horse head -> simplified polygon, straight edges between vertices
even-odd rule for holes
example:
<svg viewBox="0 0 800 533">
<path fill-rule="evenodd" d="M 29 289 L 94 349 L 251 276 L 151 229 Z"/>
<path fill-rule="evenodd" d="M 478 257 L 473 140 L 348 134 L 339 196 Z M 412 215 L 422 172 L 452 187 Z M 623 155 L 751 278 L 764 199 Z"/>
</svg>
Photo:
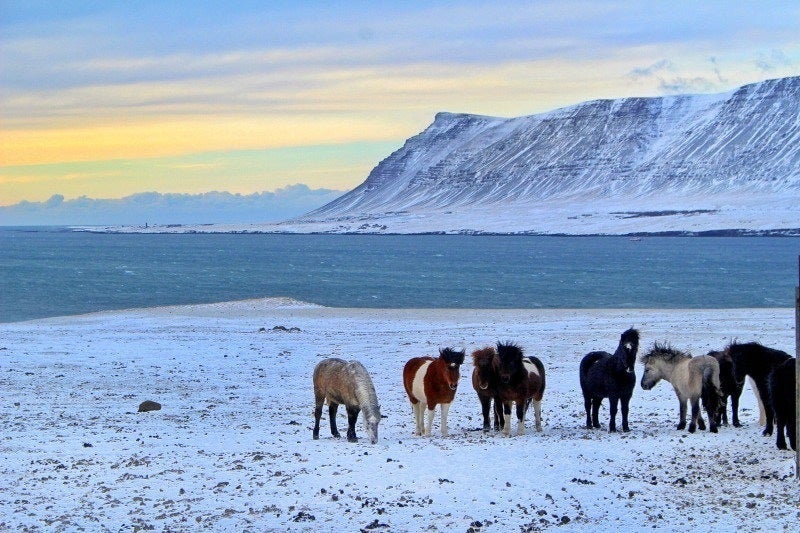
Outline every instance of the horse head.
<svg viewBox="0 0 800 533">
<path fill-rule="evenodd" d="M 380 408 L 378 404 L 374 411 L 370 410 L 370 412 L 364 411 L 364 419 L 366 430 L 372 444 L 378 443 L 378 425 L 381 419 Z"/>
<path fill-rule="evenodd" d="M 732 367 L 733 379 L 738 386 L 743 386 L 749 370 L 749 361 L 747 357 L 743 357 L 746 345 L 738 343 L 739 342 L 735 339 L 723 350 L 723 356 L 730 360 Z"/>
<path fill-rule="evenodd" d="M 494 381 L 495 375 L 493 364 L 496 354 L 494 348 L 490 347 L 486 347 L 472 353 L 473 362 L 475 367 L 474 374 L 474 382 L 480 390 L 487 390 L 491 382 Z"/>
<path fill-rule="evenodd" d="M 523 353 L 520 347 L 512 343 L 505 343 L 507 344 L 497 343 L 497 363 L 498 361 L 497 369 L 498 375 L 501 383 L 505 385 L 509 384 L 514 376 L 518 376 L 521 372 L 525 372 L 522 359 Z"/>
<path fill-rule="evenodd" d="M 450 348 L 440 349 L 440 358 L 446 363 L 445 372 L 447 382 L 450 389 L 454 391 L 457 389 L 458 383 L 460 376 L 460 365 L 463 364 L 465 356 L 465 350 L 457 351 Z"/>
<path fill-rule="evenodd" d="M 633 373 L 635 366 L 639 343 L 639 331 L 633 328 L 631 328 L 622 333 L 618 347 L 615 353 L 615 357 L 619 359 L 621 365 L 626 373 Z"/>
<path fill-rule="evenodd" d="M 650 390 L 662 379 L 668 380 L 676 364 L 684 359 L 691 358 L 691 355 L 685 353 L 675 349 L 667 344 L 661 344 L 656 342 L 651 350 L 639 359 L 644 364 L 645 368 L 641 381 L 641 387 L 645 390 Z"/>
</svg>

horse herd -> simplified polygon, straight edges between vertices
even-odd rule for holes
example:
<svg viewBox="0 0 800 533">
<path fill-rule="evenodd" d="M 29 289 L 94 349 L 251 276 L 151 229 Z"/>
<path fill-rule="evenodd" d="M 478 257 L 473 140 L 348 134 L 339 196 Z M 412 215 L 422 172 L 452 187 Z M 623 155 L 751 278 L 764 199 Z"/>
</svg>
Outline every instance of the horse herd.
<svg viewBox="0 0 800 533">
<path fill-rule="evenodd" d="M 796 449 L 795 360 L 784 352 L 754 343 L 739 343 L 734 341 L 723 350 L 696 357 L 673 348 L 667 344 L 657 343 L 638 359 L 645 369 L 639 385 L 649 391 L 662 379 L 673 385 L 679 404 L 678 430 L 686 429 L 687 403 L 691 409 L 688 432 L 707 429 L 700 405 L 706 410 L 710 432 L 717 433 L 719 425 L 727 425 L 727 397 L 731 399 L 732 424 L 739 428 L 738 407 L 746 376 L 751 379 L 757 394 L 765 435 L 771 435 L 777 425 L 776 446 L 787 450 L 786 434 L 792 449 Z M 491 410 L 494 429 L 510 436 L 512 406 L 516 406 L 517 435 L 525 434 L 525 414 L 532 403 L 534 408 L 535 430 L 541 431 L 541 404 L 546 384 L 544 364 L 536 357 L 525 355 L 518 345 L 511 343 L 497 343 L 496 347 L 485 347 L 473 352 L 472 384 L 482 407 L 484 432 L 492 430 Z M 599 411 L 602 399 L 609 399 L 609 432 L 616 432 L 616 411 L 621 410 L 622 431 L 629 431 L 628 417 L 630 400 L 636 383 L 635 365 L 639 346 L 640 332 L 632 328 L 622 333 L 616 352 L 594 351 L 584 356 L 579 365 L 579 377 L 586 415 L 586 429 L 600 428 Z M 344 405 L 348 415 L 348 441 L 357 442 L 355 427 L 359 412 L 363 411 L 366 430 L 372 443 L 377 442 L 381 415 L 374 386 L 367 370 L 357 361 L 328 358 L 316 365 L 313 374 L 315 402 L 313 438 L 319 439 L 319 426 L 324 404 L 328 402 L 331 434 L 338 439 L 336 416 L 339 405 Z M 403 368 L 403 383 L 414 414 L 416 435 L 430 436 L 436 407 L 440 406 L 442 436 L 447 436 L 447 414 L 456 392 L 466 352 L 444 347 L 437 357 L 414 357 Z"/>
</svg>

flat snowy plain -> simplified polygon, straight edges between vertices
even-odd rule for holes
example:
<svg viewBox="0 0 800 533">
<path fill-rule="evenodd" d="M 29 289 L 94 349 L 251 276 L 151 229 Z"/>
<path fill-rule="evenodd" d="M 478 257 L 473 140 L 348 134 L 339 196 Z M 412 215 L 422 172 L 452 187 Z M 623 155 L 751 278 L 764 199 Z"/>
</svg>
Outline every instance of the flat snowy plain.
<svg viewBox="0 0 800 533">
<path fill-rule="evenodd" d="M 280 298 L 220 304 L 136 310 L 0 324 L 0 479 L 0 529 L 45 530 L 427 531 L 475 531 L 742 530 L 795 531 L 800 519 L 800 499 L 792 452 L 777 450 L 772 437 L 762 437 L 754 394 L 747 386 L 742 398 L 742 428 L 722 427 L 719 433 L 676 431 L 677 402 L 669 383 L 645 392 L 637 385 L 632 401 L 630 434 L 586 429 L 577 372 L 580 359 L 588 350 L 615 350 L 621 331 L 633 325 L 643 333 L 640 353 L 659 339 L 696 355 L 725 346 L 731 339 L 754 340 L 794 354 L 794 315 L 791 309 L 667 310 L 396 310 L 322 308 Z M 480 407 L 470 382 L 471 362 L 465 364 L 449 420 L 450 436 L 442 439 L 437 415 L 432 438 L 414 437 L 412 411 L 402 386 L 401 371 L 406 360 L 450 345 L 471 350 L 510 339 L 542 359 L 548 372 L 543 405 L 544 431 L 509 437 L 481 432 Z M 383 414 L 378 445 L 369 445 L 359 416 L 358 444 L 332 438 L 324 416 L 320 441 L 311 440 L 313 401 L 311 374 L 315 363 L 329 356 L 360 360 L 372 374 Z M 140 401 L 160 401 L 162 410 L 137 414 Z M 604 403 L 600 422 L 607 428 L 608 410 Z M 346 427 L 345 414 L 340 410 L 339 427 Z"/>
</svg>

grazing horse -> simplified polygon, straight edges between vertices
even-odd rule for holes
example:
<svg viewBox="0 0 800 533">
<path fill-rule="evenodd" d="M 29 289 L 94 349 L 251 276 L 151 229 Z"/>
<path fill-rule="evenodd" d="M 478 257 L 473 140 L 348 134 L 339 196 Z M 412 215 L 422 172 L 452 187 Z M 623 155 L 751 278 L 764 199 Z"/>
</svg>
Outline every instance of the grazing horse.
<svg viewBox="0 0 800 533">
<path fill-rule="evenodd" d="M 778 449 L 787 449 L 784 430 L 788 433 L 789 443 L 793 450 L 797 450 L 796 439 L 796 415 L 796 359 L 792 358 L 783 362 L 772 371 L 768 380 L 769 385 L 771 404 L 774 410 L 776 428 L 777 432 L 776 445 Z"/>
<path fill-rule="evenodd" d="M 609 432 L 616 432 L 616 415 L 619 403 L 621 404 L 622 420 L 622 431 L 629 432 L 628 419 L 629 404 L 636 383 L 635 365 L 639 342 L 639 331 L 631 328 L 622 333 L 617 349 L 613 355 L 603 351 L 597 351 L 587 354 L 580 363 L 579 372 L 580 383 L 584 398 L 587 429 L 599 428 L 599 409 L 603 398 L 609 398 L 610 412 Z"/>
<path fill-rule="evenodd" d="M 759 400 L 766 416 L 766 425 L 762 435 L 772 435 L 774 414 L 769 397 L 768 378 L 773 369 L 790 358 L 789 354 L 780 350 L 765 347 L 755 342 L 740 344 L 735 341 L 724 350 L 730 355 L 733 363 L 734 375 L 738 387 L 743 387 L 745 376 L 750 376 L 755 383 Z"/>
<path fill-rule="evenodd" d="M 545 370 L 541 361 L 533 356 L 525 357 L 520 347 L 512 343 L 505 344 L 497 343 L 497 356 L 494 360 L 497 374 L 499 381 L 497 395 L 503 407 L 504 417 L 503 431 L 506 436 L 510 435 L 511 425 L 511 405 L 515 402 L 518 427 L 517 435 L 523 435 L 525 428 L 525 413 L 532 401 L 534 407 L 535 421 L 535 427 L 537 431 L 541 431 L 541 402 L 545 387 Z"/>
<path fill-rule="evenodd" d="M 447 436 L 447 416 L 450 405 L 454 398 L 460 375 L 460 365 L 464 363 L 465 351 L 456 351 L 450 348 L 440 349 L 440 354 L 438 358 L 426 357 L 414 357 L 405 364 L 403 372 L 403 382 L 414 412 L 416 428 L 414 434 L 430 436 L 436 404 L 441 404 L 441 430 L 443 438 Z M 427 425 L 423 422 L 426 406 L 428 410 Z"/>
<path fill-rule="evenodd" d="M 501 405 L 497 396 L 498 392 L 499 378 L 495 369 L 496 350 L 492 347 L 486 347 L 472 352 L 474 368 L 472 375 L 472 383 L 482 407 L 483 421 L 483 431 L 488 432 L 491 427 L 489 413 L 493 403 L 494 421 L 494 429 L 499 430 L 504 423 L 504 419 Z"/>
<path fill-rule="evenodd" d="M 689 354 L 678 351 L 669 346 L 656 343 L 649 352 L 640 358 L 645 367 L 640 386 L 645 390 L 650 390 L 662 379 L 671 383 L 679 400 L 679 423 L 676 429 L 683 430 L 686 426 L 686 402 L 691 401 L 691 421 L 688 429 L 691 434 L 698 428 L 705 431 L 705 423 L 699 408 L 701 398 L 708 415 L 711 432 L 717 433 L 717 411 L 721 403 L 720 376 L 719 364 L 715 358 L 707 355 L 694 358 Z"/>
<path fill-rule="evenodd" d="M 324 402 L 328 401 L 331 434 L 336 438 L 340 437 L 336 422 L 336 415 L 339 404 L 345 405 L 348 417 L 347 441 L 357 442 L 355 427 L 359 412 L 363 410 L 366 429 L 372 444 L 376 443 L 378 438 L 378 426 L 381 416 L 376 394 L 370 375 L 359 361 L 348 362 L 337 358 L 328 358 L 317 364 L 313 373 L 313 381 L 315 400 L 315 423 L 313 431 L 313 438 L 318 440 L 321 414 Z"/>
</svg>

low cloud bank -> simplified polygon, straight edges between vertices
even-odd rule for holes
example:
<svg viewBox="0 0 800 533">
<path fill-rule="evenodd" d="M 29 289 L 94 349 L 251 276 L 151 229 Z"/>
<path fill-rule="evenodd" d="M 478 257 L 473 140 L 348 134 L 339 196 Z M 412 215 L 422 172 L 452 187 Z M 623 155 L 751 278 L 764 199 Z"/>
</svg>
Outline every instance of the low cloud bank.
<svg viewBox="0 0 800 533">
<path fill-rule="evenodd" d="M 341 195 L 344 191 L 325 189 L 311 189 L 302 183 L 271 191 L 246 195 L 215 191 L 201 194 L 163 194 L 155 192 L 138 193 L 119 199 L 92 199 L 84 196 L 68 200 L 58 194 L 43 202 L 31 202 L 25 201 L 9 206 L 0 206 L 0 226 L 50 225 L 107 225 L 168 224 L 243 223 L 277 222 L 304 214 L 329 202 Z"/>
</svg>

